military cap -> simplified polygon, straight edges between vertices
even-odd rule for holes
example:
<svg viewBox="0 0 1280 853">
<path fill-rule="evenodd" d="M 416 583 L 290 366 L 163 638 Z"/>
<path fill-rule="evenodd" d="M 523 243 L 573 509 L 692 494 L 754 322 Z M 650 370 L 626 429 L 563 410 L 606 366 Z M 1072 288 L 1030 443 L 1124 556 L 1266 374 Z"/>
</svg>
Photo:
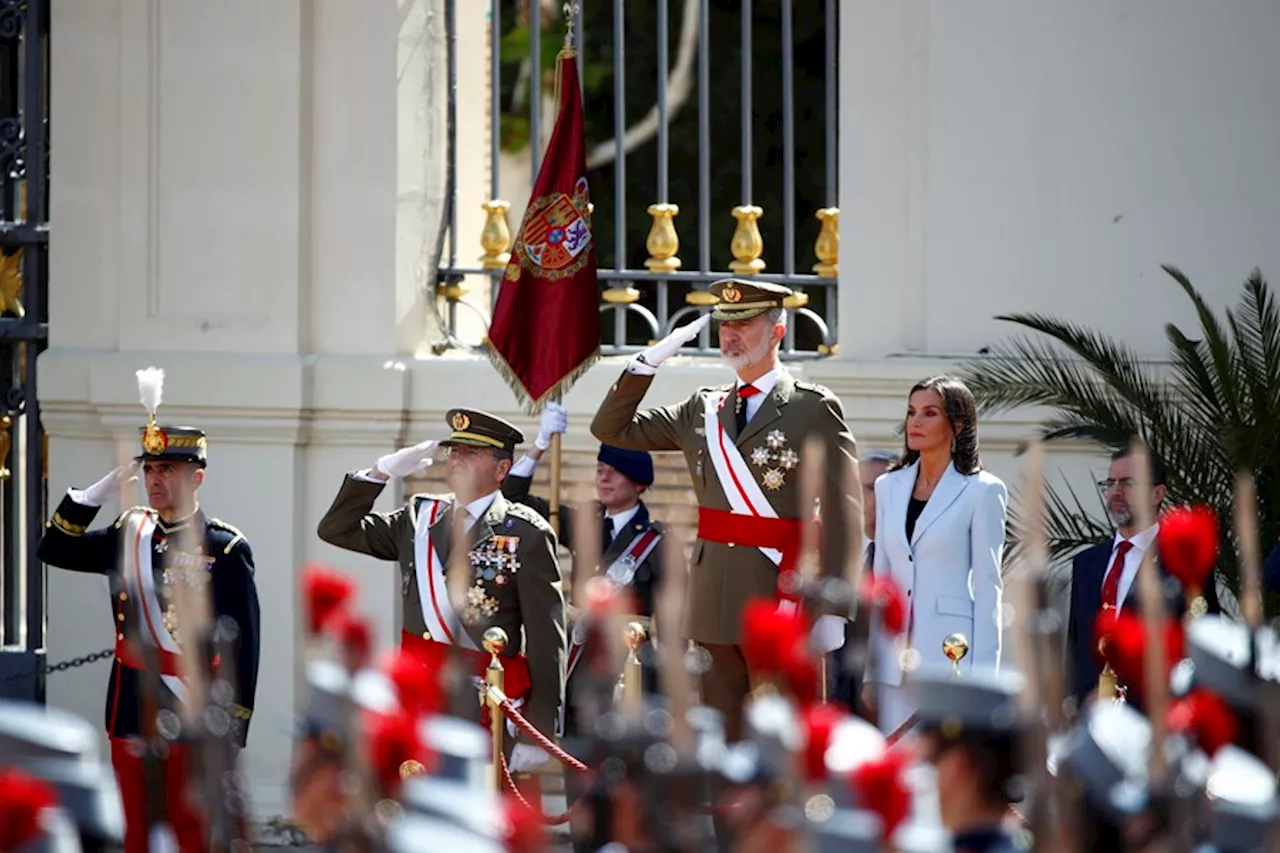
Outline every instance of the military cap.
<svg viewBox="0 0 1280 853">
<path fill-rule="evenodd" d="M 458 408 L 446 412 L 446 421 L 452 432 L 449 438 L 440 442 L 441 446 L 461 445 L 492 448 L 512 453 L 515 447 L 524 441 L 524 435 L 517 427 L 501 418 L 478 410 Z"/>
<path fill-rule="evenodd" d="M 655 478 L 654 466 L 652 456 L 644 451 L 627 450 L 609 445 L 602 444 L 598 453 L 597 461 L 610 466 L 635 483 L 647 486 L 652 484 Z"/>
<path fill-rule="evenodd" d="M 782 285 L 761 281 L 751 281 L 730 278 L 713 282 L 707 290 L 719 299 L 712 311 L 713 319 L 721 321 L 732 321 L 749 319 L 772 309 L 783 307 L 783 300 L 794 294 L 791 289 Z"/>
<path fill-rule="evenodd" d="M 1059 772 L 1064 768 L 1081 782 L 1087 795 L 1109 817 L 1118 822 L 1142 812 L 1148 805 L 1147 765 L 1152 743 L 1151 727 L 1146 718 L 1126 703 L 1103 701 L 1087 707 L 1067 738 L 1052 770 Z"/>
<path fill-rule="evenodd" d="M 97 758 L 98 739 L 94 726 L 68 711 L 26 702 L 0 700 L 0 766 L 12 767 L 44 780 L 57 790 L 61 807 L 83 835 L 116 842 L 123 842 L 123 819 L 113 774 Z"/>
<path fill-rule="evenodd" d="M 963 677 L 954 676 L 949 668 L 929 666 L 918 669 L 908 682 L 916 703 L 918 724 L 922 731 L 936 731 L 948 739 L 968 735 L 990 735 L 1013 734 L 1018 730 L 1018 716 L 1014 698 L 1025 689 L 1025 681 L 1021 675 L 1006 669 L 998 673 L 993 669 L 977 667 Z"/>
<path fill-rule="evenodd" d="M 1280 802 L 1277 798 L 1277 784 L 1275 775 L 1259 758 L 1233 745 L 1225 745 L 1217 751 L 1212 761 L 1206 786 L 1211 809 L 1211 837 L 1216 850 L 1231 853 L 1266 849 L 1268 836 L 1280 815 Z"/>
<path fill-rule="evenodd" d="M 148 423 L 140 428 L 141 453 L 137 456 L 137 460 L 163 460 L 195 463 L 203 467 L 207 462 L 207 441 L 204 431 L 192 426 L 165 426 L 157 423 L 156 416 L 162 396 L 164 380 L 164 370 L 152 367 L 137 371 L 138 388 L 141 400 L 149 415 Z"/>
<path fill-rule="evenodd" d="M 1196 683 L 1217 693 L 1236 709 L 1257 709 L 1260 697 L 1255 685 L 1258 677 L 1280 679 L 1280 672 L 1273 675 L 1262 671 L 1265 667 L 1261 662 L 1255 663 L 1255 646 L 1280 650 L 1280 638 L 1271 626 L 1263 626 L 1254 633 L 1245 624 L 1217 615 L 1206 614 L 1189 622 L 1186 628 L 1188 655 L 1194 668 Z"/>
</svg>

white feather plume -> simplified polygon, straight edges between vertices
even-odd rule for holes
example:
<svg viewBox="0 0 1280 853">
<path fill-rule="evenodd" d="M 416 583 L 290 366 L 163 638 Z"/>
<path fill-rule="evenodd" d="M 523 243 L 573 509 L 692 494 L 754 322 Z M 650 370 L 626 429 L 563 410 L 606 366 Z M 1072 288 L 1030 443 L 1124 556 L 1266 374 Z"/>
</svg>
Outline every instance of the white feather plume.
<svg viewBox="0 0 1280 853">
<path fill-rule="evenodd" d="M 153 367 L 136 371 L 141 402 L 151 416 L 155 415 L 162 400 L 164 377 L 164 369 Z"/>
</svg>

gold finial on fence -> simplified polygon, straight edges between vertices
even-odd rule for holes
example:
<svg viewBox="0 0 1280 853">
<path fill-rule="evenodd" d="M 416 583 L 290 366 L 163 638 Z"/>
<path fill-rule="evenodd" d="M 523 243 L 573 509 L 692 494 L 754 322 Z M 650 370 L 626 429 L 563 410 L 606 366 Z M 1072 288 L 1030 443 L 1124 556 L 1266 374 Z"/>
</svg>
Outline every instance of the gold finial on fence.
<svg viewBox="0 0 1280 853">
<path fill-rule="evenodd" d="M 729 265 L 730 270 L 739 275 L 750 275 L 762 272 L 765 268 L 765 263 L 760 257 L 763 251 L 763 240 L 758 227 L 757 221 L 763 213 L 763 209 L 752 204 L 734 207 L 730 214 L 739 221 L 731 240 L 731 251 L 735 259 Z"/>
<path fill-rule="evenodd" d="M 818 262 L 813 267 L 814 272 L 822 277 L 835 278 L 838 272 L 839 236 L 839 209 L 835 207 L 818 209 L 814 215 L 821 223 L 821 228 L 815 243 L 815 252 Z"/>
<path fill-rule="evenodd" d="M 624 707 L 633 710 L 639 710 L 642 706 L 643 698 L 642 675 L 642 666 L 638 651 L 647 639 L 647 631 L 642 623 L 633 621 L 626 625 L 623 638 L 628 650 L 622 678 L 622 703 Z"/>
<path fill-rule="evenodd" d="M 512 237 L 507 218 L 510 203 L 504 200 L 495 200 L 483 202 L 482 207 L 486 214 L 486 219 L 480 237 L 480 242 L 485 254 L 479 258 L 484 269 L 497 269 L 504 268 L 510 259 L 510 249 Z"/>
<path fill-rule="evenodd" d="M 645 265 L 651 272 L 664 273 L 674 272 L 683 264 L 676 254 L 679 249 L 679 240 L 673 220 L 679 212 L 678 205 L 667 203 L 657 203 L 649 206 L 647 210 L 654 220 L 646 242 L 646 247 L 651 257 L 645 261 Z"/>
</svg>

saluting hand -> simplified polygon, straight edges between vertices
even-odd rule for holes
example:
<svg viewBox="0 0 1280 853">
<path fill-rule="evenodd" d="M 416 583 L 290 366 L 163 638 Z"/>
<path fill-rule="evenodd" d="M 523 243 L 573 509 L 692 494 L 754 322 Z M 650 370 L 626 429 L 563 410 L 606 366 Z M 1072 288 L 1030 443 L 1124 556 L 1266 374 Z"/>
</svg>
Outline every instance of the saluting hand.
<svg viewBox="0 0 1280 853">
<path fill-rule="evenodd" d="M 86 506 L 101 507 L 126 484 L 136 479 L 136 475 L 141 467 L 140 460 L 135 460 L 125 465 L 117 467 L 104 477 L 77 495 L 73 493 L 73 498 L 76 502 Z"/>
<path fill-rule="evenodd" d="M 705 313 L 692 322 L 677 328 L 664 338 L 642 352 L 635 358 L 634 363 L 646 367 L 655 369 L 665 360 L 673 356 L 687 343 L 695 339 L 709 323 L 711 319 L 711 313 Z"/>
<path fill-rule="evenodd" d="M 434 462 L 434 452 L 438 442 L 434 440 L 428 440 L 416 445 L 399 450 L 379 458 L 371 475 L 377 478 L 403 478 L 422 472 Z"/>
</svg>

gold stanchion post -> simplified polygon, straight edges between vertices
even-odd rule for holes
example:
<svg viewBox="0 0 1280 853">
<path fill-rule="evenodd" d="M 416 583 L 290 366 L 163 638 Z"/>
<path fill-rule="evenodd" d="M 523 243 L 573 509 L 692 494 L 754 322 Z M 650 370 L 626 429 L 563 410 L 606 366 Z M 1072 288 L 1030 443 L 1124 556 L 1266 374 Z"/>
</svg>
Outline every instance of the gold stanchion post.
<svg viewBox="0 0 1280 853">
<path fill-rule="evenodd" d="M 960 662 L 967 654 L 969 650 L 969 644 L 966 636 L 962 633 L 950 633 L 944 640 L 942 646 L 943 652 L 952 663 L 951 676 L 960 677 Z"/>
<path fill-rule="evenodd" d="M 622 699 L 623 707 L 629 710 L 638 711 L 643 706 L 642 667 L 638 652 L 647 637 L 646 629 L 640 622 L 630 622 L 626 627 L 624 634 L 624 641 L 628 649 L 622 677 Z"/>
<path fill-rule="evenodd" d="M 486 688 L 482 696 L 482 702 L 488 702 L 492 740 L 493 776 L 492 780 L 495 791 L 501 791 L 503 782 L 502 769 L 504 716 L 490 687 L 505 695 L 504 669 L 499 657 L 507 645 L 508 639 L 506 632 L 498 627 L 491 627 L 483 633 L 483 648 L 492 655 L 485 674 Z"/>
</svg>

